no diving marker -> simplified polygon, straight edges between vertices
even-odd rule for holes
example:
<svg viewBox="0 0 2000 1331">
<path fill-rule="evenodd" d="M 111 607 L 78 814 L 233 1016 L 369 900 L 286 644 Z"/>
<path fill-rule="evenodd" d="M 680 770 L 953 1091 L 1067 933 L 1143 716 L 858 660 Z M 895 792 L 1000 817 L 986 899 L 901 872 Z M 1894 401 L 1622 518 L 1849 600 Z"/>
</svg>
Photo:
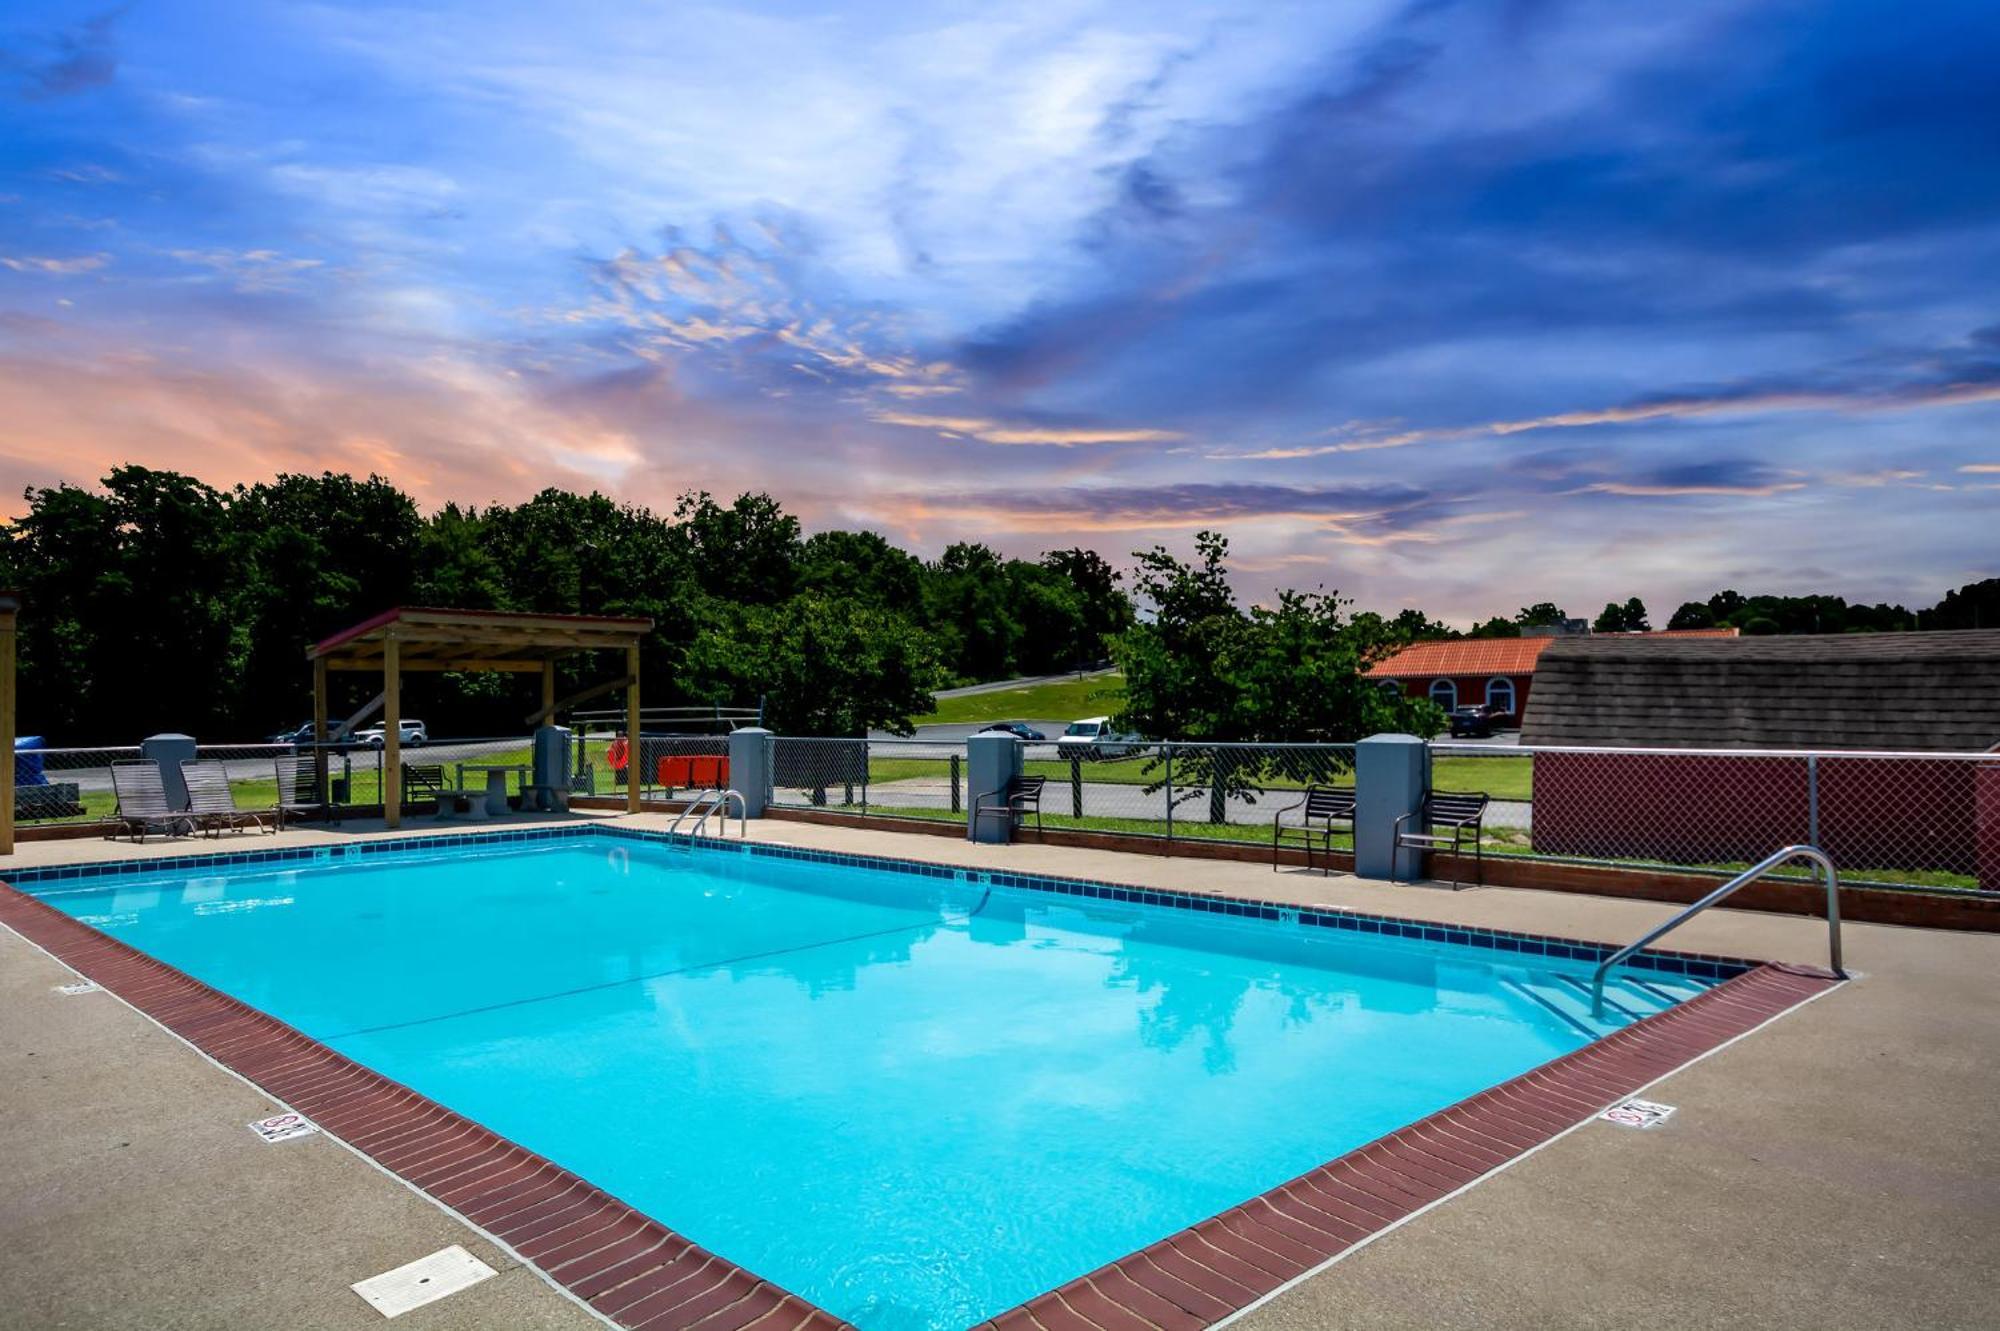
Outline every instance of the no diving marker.
<svg viewBox="0 0 2000 1331">
<path fill-rule="evenodd" d="M 98 992 L 101 987 L 93 981 L 85 979 L 74 982 L 53 986 L 55 992 L 67 996 L 74 996 Z"/>
<path fill-rule="evenodd" d="M 252 1122 L 247 1126 L 266 1143 L 276 1143 L 314 1134 L 320 1130 L 301 1114 L 287 1112 Z"/>
<path fill-rule="evenodd" d="M 1602 1120 L 1630 1128 L 1651 1129 L 1661 1125 L 1677 1111 L 1675 1107 L 1637 1099 L 1630 1099 L 1606 1110 L 1599 1116 Z"/>
</svg>

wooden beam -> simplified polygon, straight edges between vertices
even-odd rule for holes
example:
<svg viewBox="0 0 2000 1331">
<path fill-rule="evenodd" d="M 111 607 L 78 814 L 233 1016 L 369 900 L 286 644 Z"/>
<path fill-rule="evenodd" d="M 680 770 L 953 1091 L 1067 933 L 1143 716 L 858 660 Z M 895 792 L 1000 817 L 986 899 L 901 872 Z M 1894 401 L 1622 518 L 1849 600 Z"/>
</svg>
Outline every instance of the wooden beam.
<svg viewBox="0 0 2000 1331">
<path fill-rule="evenodd" d="M 313 682 L 314 704 L 312 717 L 314 749 L 313 782 L 314 798 L 322 802 L 328 801 L 328 756 L 325 748 L 328 726 L 328 671 L 324 658 L 313 661 Z M 294 792 L 280 791 L 281 799 L 288 801 L 296 796 Z"/>
<path fill-rule="evenodd" d="M 634 814 L 640 812 L 642 756 L 640 682 L 640 655 L 638 646 L 635 642 L 627 648 L 627 669 L 626 698 L 628 758 L 627 767 L 627 813 Z"/>
<path fill-rule="evenodd" d="M 383 669 L 384 738 L 380 779 L 386 828 L 397 829 L 401 824 L 400 753 L 400 643 L 393 636 L 385 642 Z"/>
<path fill-rule="evenodd" d="M 558 713 L 581 703 L 610 692 L 637 684 L 636 676 L 628 676 L 606 682 L 556 700 L 549 696 L 553 687 L 552 680 L 545 680 L 544 701 L 541 709 L 525 717 L 525 725 L 536 726 Z"/>
<path fill-rule="evenodd" d="M 541 677 L 541 716 L 547 716 L 555 710 L 555 702 L 556 676 L 554 659 L 544 661 Z M 531 720 L 530 724 L 539 724 Z"/>
<path fill-rule="evenodd" d="M 11 597 L 0 597 L 0 753 L 5 755 L 0 761 L 0 855 L 13 855 L 15 848 L 15 770 L 14 749 L 17 732 L 16 651 L 18 601 Z"/>
<path fill-rule="evenodd" d="M 400 667 L 403 673 L 456 671 L 469 672 L 504 672 L 527 673 L 539 672 L 547 662 L 540 659 L 518 658 L 483 658 L 479 657 L 447 658 L 412 657 L 404 655 Z M 325 658 L 332 670 L 380 670 L 384 664 L 380 658 L 356 661 L 342 658 Z"/>
<path fill-rule="evenodd" d="M 379 692 L 371 700 L 340 724 L 334 736 L 344 739 L 385 704 L 386 692 Z"/>
</svg>

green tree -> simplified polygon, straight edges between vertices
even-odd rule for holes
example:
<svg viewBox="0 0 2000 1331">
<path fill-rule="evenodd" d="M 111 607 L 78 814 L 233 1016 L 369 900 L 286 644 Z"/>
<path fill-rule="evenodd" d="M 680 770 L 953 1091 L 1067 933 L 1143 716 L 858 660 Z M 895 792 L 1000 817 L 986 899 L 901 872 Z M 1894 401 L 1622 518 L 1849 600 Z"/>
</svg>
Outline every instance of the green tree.
<svg viewBox="0 0 2000 1331">
<path fill-rule="evenodd" d="M 1713 628 L 1716 624 L 1716 615 L 1708 604 L 1703 602 L 1685 602 L 1675 611 L 1668 624 L 1669 630 L 1691 630 Z"/>
<path fill-rule="evenodd" d="M 1921 612 L 1915 617 L 1916 627 L 1934 630 L 1956 630 L 2000 627 L 2000 577 L 1981 580 L 1947 592 L 1935 606 Z"/>
<path fill-rule="evenodd" d="M 1153 737 L 1192 740 L 1345 743 L 1384 729 L 1431 735 L 1444 727 L 1443 713 L 1427 700 L 1388 695 L 1364 678 L 1365 667 L 1395 644 L 1376 627 L 1358 627 L 1344 615 L 1344 602 L 1333 592 L 1280 592 L 1275 605 L 1239 610 L 1227 579 L 1227 540 L 1215 532 L 1197 534 L 1195 562 L 1184 562 L 1160 546 L 1139 554 L 1134 586 L 1155 611 L 1150 621 L 1141 621 L 1114 643 L 1114 657 L 1125 672 L 1125 704 L 1115 724 Z M 1255 801 L 1269 778 L 1329 782 L 1346 767 L 1337 751 L 1215 748 L 1178 751 L 1173 774 L 1178 802 L 1205 798 L 1211 821 L 1223 821 L 1229 798 Z M 1148 770 L 1164 780 L 1163 761 L 1155 758 Z"/>
<path fill-rule="evenodd" d="M 318 476 L 282 475 L 269 483 L 237 488 L 226 506 L 238 579 L 227 607 L 238 668 L 233 712 L 259 733 L 294 724 L 311 713 L 311 685 L 303 654 L 311 643 L 378 611 L 409 600 L 425 525 L 413 501 L 384 479 L 325 473 Z"/>
<path fill-rule="evenodd" d="M 740 495 L 727 507 L 720 506 L 706 491 L 682 494 L 674 512 L 677 534 L 687 553 L 687 562 L 703 592 L 720 600 L 745 605 L 771 605 L 784 601 L 796 591 L 801 544 L 799 523 L 772 496 L 761 493 Z"/>
<path fill-rule="evenodd" d="M 1081 605 L 1081 622 L 1073 639 L 1064 646 L 1065 665 L 1088 665 L 1108 657 L 1110 641 L 1130 628 L 1136 619 L 1132 602 L 1121 586 L 1123 576 L 1094 551 L 1076 547 L 1045 553 L 1041 561 L 1043 566 L 1067 581 Z"/>
<path fill-rule="evenodd" d="M 1592 625 L 1593 631 L 1603 633 L 1628 632 L 1644 632 L 1650 629 L 1647 612 L 1642 600 L 1636 596 L 1621 604 L 1613 602 L 1607 604 Z"/>
<path fill-rule="evenodd" d="M 828 597 L 844 598 L 872 606 L 913 614 L 920 613 L 923 563 L 872 531 L 835 531 L 817 533 L 804 541 L 798 560 L 797 584 L 800 591 Z"/>
<path fill-rule="evenodd" d="M 238 694 L 230 607 L 238 581 L 226 500 L 219 492 L 187 476 L 128 465 L 111 471 L 100 494 L 67 485 L 26 491 L 30 511 L 8 530 L 9 559 L 26 606 L 20 637 L 21 722 L 24 733 L 47 733 L 66 743 L 129 743 L 146 734 L 170 729 L 215 736 L 232 717 Z"/>
<path fill-rule="evenodd" d="M 906 735 L 914 732 L 911 718 L 929 711 L 938 674 L 933 641 L 901 614 L 809 592 L 778 606 L 728 606 L 698 631 L 685 656 L 683 687 L 696 701 L 727 704 L 755 696 L 764 697 L 766 724 L 783 735 L 858 736 L 875 727 Z"/>
<path fill-rule="evenodd" d="M 1515 617 L 1516 624 L 1522 628 L 1535 627 L 1560 627 L 1568 618 L 1566 611 L 1551 602 L 1541 602 L 1521 609 Z"/>
<path fill-rule="evenodd" d="M 1010 674 L 1021 629 L 1012 614 L 1006 569 L 997 552 L 980 543 L 954 543 L 925 568 L 922 590 L 925 622 L 935 636 L 948 671 L 954 679 L 994 679 Z"/>
</svg>

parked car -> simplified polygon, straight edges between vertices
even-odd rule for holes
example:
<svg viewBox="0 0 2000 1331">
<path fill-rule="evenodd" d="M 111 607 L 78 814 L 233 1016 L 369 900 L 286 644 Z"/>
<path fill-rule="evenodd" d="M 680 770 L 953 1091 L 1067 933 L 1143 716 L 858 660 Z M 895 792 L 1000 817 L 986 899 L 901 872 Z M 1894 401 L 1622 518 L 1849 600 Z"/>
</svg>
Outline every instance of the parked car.
<svg viewBox="0 0 2000 1331">
<path fill-rule="evenodd" d="M 313 739 L 314 729 L 312 721 L 307 721 L 292 729 L 269 735 L 269 743 L 294 745 L 310 743 Z"/>
<path fill-rule="evenodd" d="M 398 724 L 401 745 L 412 747 L 422 746 L 428 742 L 428 733 L 425 724 L 421 720 L 405 719 Z M 358 732 L 352 737 L 354 741 L 365 746 L 379 748 L 385 746 L 385 726 L 378 724 Z"/>
<path fill-rule="evenodd" d="M 1124 757 L 1138 752 L 1145 743 L 1140 736 L 1117 733 L 1111 729 L 1108 716 L 1076 720 L 1069 724 L 1057 741 L 1059 754 L 1066 757 L 1075 754 L 1091 758 Z"/>
<path fill-rule="evenodd" d="M 1455 737 L 1487 737 L 1493 735 L 1499 715 L 1483 705 L 1465 705 L 1454 708 L 1450 715 L 1450 736 Z"/>
<path fill-rule="evenodd" d="M 1045 742 L 1047 737 L 1043 732 L 1034 729 L 1022 722 L 1014 721 L 992 723 L 982 727 L 979 733 L 1008 733 L 1022 740 L 1032 742 Z"/>
</svg>

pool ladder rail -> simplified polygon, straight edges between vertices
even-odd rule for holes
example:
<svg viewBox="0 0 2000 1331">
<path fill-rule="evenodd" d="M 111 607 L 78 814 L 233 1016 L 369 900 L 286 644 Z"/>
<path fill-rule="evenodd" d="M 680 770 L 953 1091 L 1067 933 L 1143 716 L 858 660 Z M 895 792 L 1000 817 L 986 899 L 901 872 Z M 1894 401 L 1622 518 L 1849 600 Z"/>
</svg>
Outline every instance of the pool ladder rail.
<svg viewBox="0 0 2000 1331">
<path fill-rule="evenodd" d="M 733 788 L 725 789 L 711 787 L 698 792 L 683 806 L 669 829 L 669 835 L 681 832 L 684 824 L 690 818 L 695 819 L 689 830 L 689 836 L 704 835 L 709 817 L 714 816 L 719 818 L 722 835 L 726 837 L 729 805 L 733 800 L 737 810 L 740 838 L 747 838 L 747 804 L 743 795 Z"/>
<path fill-rule="evenodd" d="M 1648 933 L 1606 958 L 1595 970 L 1591 987 L 1591 1018 L 1602 1019 L 1605 1001 L 1604 992 L 1607 975 L 1613 968 L 1712 905 L 1719 903 L 1740 889 L 1795 860 L 1804 860 L 1813 867 L 1815 878 L 1823 875 L 1826 886 L 1826 914 L 1829 930 L 1829 967 L 1835 978 L 1847 979 L 1842 963 L 1837 870 L 1831 859 L 1817 846 L 1795 843 L 1772 854 L 1722 885 Z"/>
</svg>

